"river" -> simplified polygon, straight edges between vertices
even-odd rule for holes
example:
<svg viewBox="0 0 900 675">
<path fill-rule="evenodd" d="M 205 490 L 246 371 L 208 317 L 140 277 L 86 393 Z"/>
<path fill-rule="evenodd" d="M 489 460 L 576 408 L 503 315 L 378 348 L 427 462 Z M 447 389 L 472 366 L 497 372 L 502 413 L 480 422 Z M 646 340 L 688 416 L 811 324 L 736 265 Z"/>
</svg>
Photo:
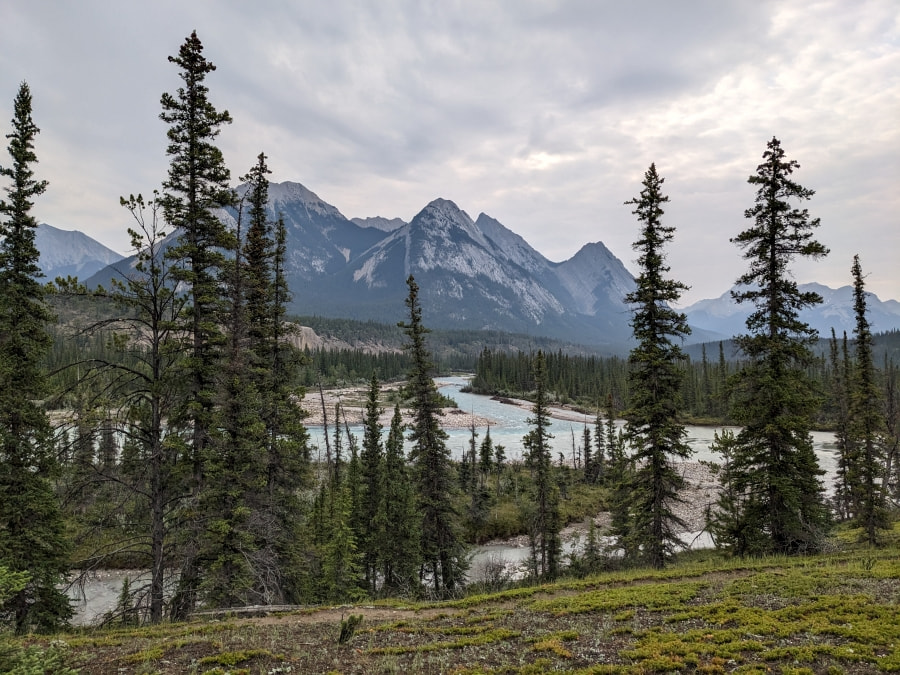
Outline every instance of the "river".
<svg viewBox="0 0 900 675">
<path fill-rule="evenodd" d="M 442 377 L 435 379 L 440 392 L 454 399 L 461 411 L 492 420 L 490 432 L 494 445 L 500 444 L 505 447 L 507 459 L 520 460 L 523 452 L 523 438 L 529 430 L 528 418 L 531 414 L 529 409 L 494 400 L 490 397 L 460 391 L 469 381 L 464 377 Z M 565 409 L 554 408 L 550 406 L 552 418 L 550 428 L 554 459 L 561 453 L 571 462 L 573 438 L 576 445 L 580 445 L 585 424 L 591 426 L 593 434 L 594 416 L 581 414 Z M 720 461 L 721 457 L 708 449 L 716 431 L 727 429 L 738 431 L 737 427 L 686 426 L 686 440 L 693 452 L 693 461 Z M 825 472 L 823 480 L 827 490 L 833 485 L 836 466 L 836 450 L 834 434 L 829 432 L 812 432 L 814 447 L 820 466 Z M 459 459 L 468 450 L 471 433 L 468 428 L 447 428 L 448 445 L 454 458 Z M 321 426 L 310 426 L 309 431 L 313 447 L 324 448 L 323 430 Z M 350 425 L 351 433 L 361 439 L 363 430 L 359 425 Z M 478 444 L 483 438 L 487 428 L 477 427 Z M 616 428 L 622 428 L 624 421 L 616 420 Z"/>
</svg>

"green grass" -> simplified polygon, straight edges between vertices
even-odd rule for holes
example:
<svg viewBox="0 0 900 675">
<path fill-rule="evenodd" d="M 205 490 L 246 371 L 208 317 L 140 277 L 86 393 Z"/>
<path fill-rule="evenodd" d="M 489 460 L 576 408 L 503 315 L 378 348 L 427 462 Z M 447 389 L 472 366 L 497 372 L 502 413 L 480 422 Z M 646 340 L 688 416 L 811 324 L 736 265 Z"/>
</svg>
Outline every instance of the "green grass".
<svg viewBox="0 0 900 675">
<path fill-rule="evenodd" d="M 271 618 L 187 623 L 112 630 L 88 630 L 45 638 L 5 638 L 22 648 L 55 650 L 84 675 L 123 673 L 342 673 L 397 672 L 473 674 L 480 673 L 526 674 L 548 672 L 579 673 L 849 673 L 900 672 L 900 546 L 855 550 L 850 536 L 843 552 L 803 558 L 724 559 L 711 551 L 687 556 L 677 565 L 665 570 L 633 569 L 436 603 L 393 604 L 299 612 Z M 346 646 L 337 643 L 341 613 L 364 614 L 365 622 Z"/>
</svg>

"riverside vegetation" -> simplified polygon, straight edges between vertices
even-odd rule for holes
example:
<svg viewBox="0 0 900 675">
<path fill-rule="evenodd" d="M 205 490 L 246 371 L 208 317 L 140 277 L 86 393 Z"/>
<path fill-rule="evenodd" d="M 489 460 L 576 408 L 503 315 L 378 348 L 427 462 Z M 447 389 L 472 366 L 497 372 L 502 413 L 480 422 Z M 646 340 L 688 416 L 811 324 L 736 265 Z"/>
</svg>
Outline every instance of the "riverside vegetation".
<svg viewBox="0 0 900 675">
<path fill-rule="evenodd" d="M 450 457 L 416 279 L 408 275 L 408 321 L 399 324 L 406 361 L 390 354 L 368 361 L 358 351 L 317 355 L 315 378 L 286 318 L 285 224 L 267 211 L 269 169 L 263 152 L 235 190 L 215 139 L 231 115 L 212 106 L 204 79 L 214 71 L 195 32 L 172 58 L 184 86 L 161 98 L 170 163 L 161 193 L 120 199 L 133 219 L 134 270 L 90 293 L 73 278 L 40 284 L 31 204 L 48 186 L 33 176 L 35 136 L 30 88 L 23 82 L 15 103 L 6 196 L 0 205 L 0 623 L 0 668 L 13 672 L 303 672 L 326 671 L 541 672 L 554 668 L 578 672 L 760 669 L 766 663 L 788 670 L 899 670 L 897 628 L 898 393 L 894 362 L 875 369 L 875 341 L 868 324 L 861 262 L 852 260 L 856 326 L 852 342 L 832 336 L 827 360 L 815 357 L 816 335 L 798 316 L 822 298 L 798 291 L 789 264 L 829 253 L 812 235 L 819 222 L 798 206 L 814 195 L 791 178 L 798 168 L 773 137 L 749 183 L 758 187 L 748 228 L 733 239 L 749 264 L 733 297 L 752 306 L 746 333 L 736 338 L 740 362 L 715 369 L 703 357 L 692 405 L 685 402 L 690 364 L 679 344 L 690 328 L 672 305 L 685 287 L 669 276 L 664 249 L 675 229 L 663 224 L 663 179 L 652 164 L 632 205 L 642 228 L 635 246 L 641 271 L 630 301 L 635 345 L 627 359 L 585 389 L 597 419 L 569 460 L 550 456 L 547 405 L 573 393 L 572 363 L 537 350 L 518 373 L 534 401 L 520 465 L 472 425 L 471 445 L 458 462 Z M 715 438 L 721 495 L 708 509 L 706 525 L 718 550 L 688 557 L 679 554 L 684 481 L 675 464 L 687 458 L 685 415 L 698 404 L 742 426 Z M 125 586 L 105 629 L 41 637 L 65 629 L 72 610 L 61 588 L 72 569 L 93 569 L 122 563 L 149 570 L 146 588 Z M 363 439 L 357 439 L 339 402 L 331 412 L 323 403 L 324 457 L 314 458 L 301 401 L 305 383 L 321 386 L 323 378 L 367 377 Z M 524 534 L 531 550 L 523 581 L 512 581 L 499 565 L 479 596 L 467 579 L 470 543 L 506 533 Z M 832 498 L 827 495 L 809 435 L 823 406 L 815 373 L 827 372 L 839 460 Z M 52 301 L 91 308 L 66 334 L 89 341 L 91 352 L 54 349 Z M 566 556 L 559 540 L 563 523 L 604 510 L 610 515 L 607 532 L 589 528 L 583 550 Z M 379 367 L 394 373 L 405 365 L 406 384 L 396 393 L 387 437 L 382 433 Z M 240 619 L 252 606 L 306 608 L 258 620 Z M 494 377 L 494 350 L 479 356 L 478 378 Z M 219 619 L 199 623 L 198 613 L 212 611 Z M 832 533 L 834 520 L 842 521 L 843 542 Z"/>
</svg>

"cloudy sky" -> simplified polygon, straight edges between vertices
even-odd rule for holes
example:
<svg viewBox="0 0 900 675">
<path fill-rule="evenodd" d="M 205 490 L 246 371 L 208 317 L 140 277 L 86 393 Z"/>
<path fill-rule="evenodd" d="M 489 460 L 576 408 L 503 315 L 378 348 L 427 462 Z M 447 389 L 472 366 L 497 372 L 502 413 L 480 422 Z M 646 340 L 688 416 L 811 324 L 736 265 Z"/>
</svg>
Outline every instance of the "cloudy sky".
<svg viewBox="0 0 900 675">
<path fill-rule="evenodd" d="M 448 198 L 475 218 L 482 210 L 518 233 L 553 261 L 568 259 L 588 241 L 602 241 L 633 271 L 638 224 L 624 202 L 638 194 L 645 169 L 655 161 L 671 201 L 664 220 L 677 229 L 669 257 L 672 276 L 692 286 L 684 302 L 721 295 L 746 266 L 730 239 L 748 224 L 742 212 L 753 204 L 754 190 L 746 181 L 773 135 L 800 165 L 796 180 L 816 193 L 807 208 L 823 222 L 816 235 L 832 251 L 826 260 L 795 265 L 797 280 L 848 285 L 852 255 L 859 252 L 869 288 L 884 299 L 900 297 L 900 10 L 896 0 L 733 0 L 569 0 L 411 0 L 345 1 L 81 0 L 74 2 L 0 0 L 0 117 L 6 134 L 18 83 L 28 81 L 34 98 L 39 175 L 51 183 L 33 210 L 39 220 L 64 229 L 80 229 L 118 251 L 127 251 L 126 216 L 118 196 L 157 189 L 166 174 L 165 125 L 158 119 L 160 95 L 180 86 L 177 67 L 166 60 L 195 28 L 217 70 L 207 78 L 212 102 L 235 119 L 218 141 L 235 179 L 248 171 L 260 150 L 268 153 L 273 181 L 299 181 L 349 217 L 378 215 L 409 220 L 434 197 Z"/>
</svg>

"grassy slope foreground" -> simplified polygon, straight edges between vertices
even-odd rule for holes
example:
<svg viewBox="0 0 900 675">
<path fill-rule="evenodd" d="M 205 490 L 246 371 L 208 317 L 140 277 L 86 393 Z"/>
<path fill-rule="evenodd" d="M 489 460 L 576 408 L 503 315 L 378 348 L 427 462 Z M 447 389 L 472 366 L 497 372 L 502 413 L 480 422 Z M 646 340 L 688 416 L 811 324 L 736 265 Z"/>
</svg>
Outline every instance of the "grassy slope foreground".
<svg viewBox="0 0 900 675">
<path fill-rule="evenodd" d="M 63 651 L 64 661 L 84 674 L 167 673 L 524 673 L 773 672 L 858 673 L 900 671 L 900 548 L 896 546 L 874 552 L 849 552 L 805 558 L 723 561 L 710 551 L 664 571 L 633 570 L 439 603 L 411 605 L 389 604 L 317 609 L 260 618 L 210 620 L 153 627 L 92 630 L 25 642 Z M 347 644 L 338 644 L 341 619 L 362 614 L 363 621 Z"/>
</svg>

